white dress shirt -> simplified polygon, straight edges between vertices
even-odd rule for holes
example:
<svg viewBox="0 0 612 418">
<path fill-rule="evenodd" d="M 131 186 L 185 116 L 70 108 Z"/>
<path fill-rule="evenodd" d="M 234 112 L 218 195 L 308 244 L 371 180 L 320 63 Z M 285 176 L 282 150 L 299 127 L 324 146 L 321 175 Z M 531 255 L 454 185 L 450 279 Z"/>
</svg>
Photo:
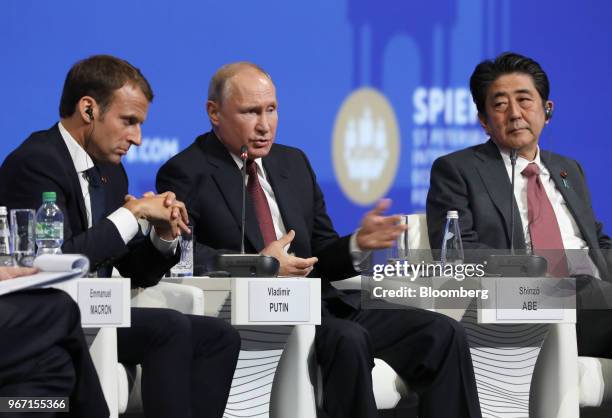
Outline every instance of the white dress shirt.
<svg viewBox="0 0 612 418">
<path fill-rule="evenodd" d="M 58 127 L 61 135 L 68 149 L 79 179 L 85 205 L 88 225 L 88 229 L 92 227 L 91 201 L 89 193 L 89 183 L 85 171 L 93 167 L 94 163 L 89 155 L 64 127 L 60 121 Z M 116 227 L 125 244 L 132 240 L 137 233 L 139 228 L 139 222 L 129 210 L 122 206 L 107 216 L 107 217 Z M 149 236 L 153 244 L 158 251 L 164 255 L 170 255 L 175 253 L 177 246 L 178 240 L 168 241 L 163 239 L 156 234 L 155 228 L 151 228 Z"/>
<path fill-rule="evenodd" d="M 532 252 L 532 246 L 529 228 L 527 194 L 527 178 L 521 174 L 529 163 L 536 163 L 540 170 L 540 179 L 547 196 L 551 203 L 560 229 L 564 250 L 586 250 L 582 254 L 587 254 L 588 246 L 582 236 L 580 230 L 563 197 L 553 180 L 548 169 L 541 161 L 539 147 L 537 147 L 536 156 L 532 162 L 519 155 L 516 162 L 514 184 L 514 194 L 523 228 L 523 232 L 525 239 L 525 245 L 528 252 Z M 588 261 L 590 265 L 585 268 L 580 262 L 585 260 L 579 256 L 572 257 L 579 254 L 569 251 L 568 258 L 570 273 L 575 274 L 585 272 L 595 272 L 594 276 L 599 277 L 597 268 L 589 257 Z M 504 161 L 508 175 L 511 181 L 512 171 L 509 152 L 498 148 Z"/>
</svg>

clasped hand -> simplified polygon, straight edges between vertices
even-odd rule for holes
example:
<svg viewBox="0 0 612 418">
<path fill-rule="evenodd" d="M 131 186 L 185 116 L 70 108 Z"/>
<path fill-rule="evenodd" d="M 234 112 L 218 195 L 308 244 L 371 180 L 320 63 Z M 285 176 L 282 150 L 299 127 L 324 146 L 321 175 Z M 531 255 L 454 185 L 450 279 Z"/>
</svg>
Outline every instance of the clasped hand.
<svg viewBox="0 0 612 418">
<path fill-rule="evenodd" d="M 176 199 L 176 195 L 172 192 L 167 192 L 160 194 L 156 194 L 152 192 L 146 192 L 142 198 L 138 199 L 131 195 L 126 195 L 124 207 L 131 211 L 137 219 L 145 219 L 151 223 L 159 237 L 166 240 L 172 240 L 179 236 L 181 232 L 189 233 L 189 223 L 187 211 L 184 203 Z"/>
</svg>

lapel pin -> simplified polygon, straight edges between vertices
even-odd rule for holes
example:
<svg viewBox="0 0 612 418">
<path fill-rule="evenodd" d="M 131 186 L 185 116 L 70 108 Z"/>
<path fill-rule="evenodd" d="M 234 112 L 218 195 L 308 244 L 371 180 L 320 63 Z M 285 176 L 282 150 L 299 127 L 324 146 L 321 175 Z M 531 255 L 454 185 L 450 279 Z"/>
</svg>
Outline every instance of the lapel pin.
<svg viewBox="0 0 612 418">
<path fill-rule="evenodd" d="M 568 174 L 567 171 L 563 170 L 560 173 L 560 175 L 562 179 L 563 184 L 565 188 L 569 189 L 569 183 L 567 179 Z"/>
<path fill-rule="evenodd" d="M 108 181 L 106 177 L 104 176 L 101 177 L 101 182 L 104 184 L 106 184 Z"/>
</svg>

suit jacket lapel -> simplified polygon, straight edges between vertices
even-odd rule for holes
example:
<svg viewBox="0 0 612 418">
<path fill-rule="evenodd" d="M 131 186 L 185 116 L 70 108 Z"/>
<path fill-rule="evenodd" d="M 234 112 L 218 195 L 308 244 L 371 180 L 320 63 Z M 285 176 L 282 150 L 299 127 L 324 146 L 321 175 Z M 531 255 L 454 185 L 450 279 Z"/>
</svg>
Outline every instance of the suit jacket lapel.
<svg viewBox="0 0 612 418">
<path fill-rule="evenodd" d="M 71 192 L 76 201 L 80 217 L 81 227 L 83 231 L 88 229 L 87 215 L 82 191 L 77 173 L 69 151 L 60 132 L 57 123 L 52 129 L 52 134 L 55 140 L 54 144 L 57 150 L 66 161 L 66 165 L 65 165 L 70 181 Z"/>
<path fill-rule="evenodd" d="M 269 155 L 263 159 L 263 164 L 266 171 L 267 178 L 271 185 L 275 195 L 275 199 L 277 203 L 286 231 L 297 228 L 299 224 L 299 217 L 300 210 L 294 206 L 297 201 L 292 198 L 294 190 L 291 186 L 289 176 L 289 171 L 280 157 L 274 150 L 274 144 Z"/>
<path fill-rule="evenodd" d="M 200 146 L 204 147 L 204 152 L 207 157 L 209 163 L 216 168 L 213 172 L 212 176 L 225 200 L 239 228 L 242 222 L 242 177 L 237 165 L 225 147 L 216 136 L 212 132 L 201 141 Z M 264 247 L 263 239 L 259 227 L 253 205 L 247 194 L 246 199 L 246 222 L 245 237 L 251 244 L 255 251 L 261 251 Z"/>
<path fill-rule="evenodd" d="M 518 249 L 525 249 L 525 241 L 521 219 L 515 199 L 510 202 L 511 190 L 511 183 L 505 166 L 497 146 L 490 140 L 475 151 L 475 156 L 483 162 L 477 168 L 480 176 L 493 202 L 502 216 L 505 229 L 507 236 L 508 246 L 510 243 L 510 237 L 511 213 L 510 204 L 514 205 L 514 247 Z"/>
<path fill-rule="evenodd" d="M 563 161 L 555 157 L 549 152 L 545 151 L 541 151 L 541 159 L 548 169 L 553 180 L 557 188 L 563 197 L 578 226 L 583 236 L 590 248 L 596 248 L 598 244 L 595 237 L 590 235 L 590 229 L 585 226 L 585 220 L 590 219 L 590 210 L 586 205 L 585 199 L 579 196 L 571 185 L 572 180 L 577 181 L 580 179 L 569 179 L 566 187 L 561 176 L 561 172 L 567 171 Z"/>
</svg>

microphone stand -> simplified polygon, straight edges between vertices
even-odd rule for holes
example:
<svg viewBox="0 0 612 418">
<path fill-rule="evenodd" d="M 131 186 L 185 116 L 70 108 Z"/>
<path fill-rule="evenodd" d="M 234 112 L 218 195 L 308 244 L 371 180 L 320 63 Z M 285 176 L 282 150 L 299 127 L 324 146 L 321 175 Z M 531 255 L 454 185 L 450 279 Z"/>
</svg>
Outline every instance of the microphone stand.
<svg viewBox="0 0 612 418">
<path fill-rule="evenodd" d="M 490 254 L 486 259 L 486 273 L 498 276 L 514 277 L 537 277 L 544 276 L 547 270 L 547 261 L 542 257 L 528 254 L 516 255 L 514 245 L 515 233 L 515 198 L 514 194 L 515 186 L 515 169 L 518 153 L 518 149 L 510 149 L 511 174 L 510 207 L 510 255 L 494 254 Z"/>
<path fill-rule="evenodd" d="M 511 255 L 514 256 L 515 254 L 514 244 L 515 214 L 514 194 L 515 186 L 515 170 L 518 154 L 517 150 L 513 148 L 510 152 L 511 172 L 511 188 L 510 203 L 511 201 L 510 216 L 511 228 L 510 235 L 510 247 Z"/>
<path fill-rule="evenodd" d="M 245 247 L 246 211 L 246 184 L 247 178 L 246 170 L 248 158 L 248 149 L 246 145 L 243 145 L 240 150 L 240 158 L 243 164 L 241 169 L 242 185 L 241 229 L 241 241 L 239 254 L 224 253 L 217 254 L 214 258 L 214 265 L 216 270 L 212 272 L 208 272 L 208 276 L 215 277 L 277 277 L 280 265 L 278 260 L 273 257 L 260 254 L 245 254 Z"/>
<path fill-rule="evenodd" d="M 243 163 L 241 171 L 242 175 L 242 197 L 241 220 L 241 254 L 245 254 L 245 236 L 246 214 L 246 180 L 247 182 L 246 174 L 246 170 L 248 155 L 248 149 L 246 145 L 242 145 L 240 152 L 241 152 L 240 157 Z"/>
</svg>

